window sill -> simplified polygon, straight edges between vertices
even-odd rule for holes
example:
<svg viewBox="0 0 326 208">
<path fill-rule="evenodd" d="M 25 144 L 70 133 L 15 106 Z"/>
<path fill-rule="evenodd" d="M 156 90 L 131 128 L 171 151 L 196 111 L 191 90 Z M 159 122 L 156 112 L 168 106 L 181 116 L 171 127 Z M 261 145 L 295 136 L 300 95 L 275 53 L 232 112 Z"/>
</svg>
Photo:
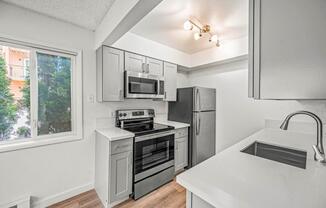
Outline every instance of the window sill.
<svg viewBox="0 0 326 208">
<path fill-rule="evenodd" d="M 0 144 L 0 153 L 9 152 L 24 149 L 32 148 L 50 145 L 68 142 L 70 142 L 82 140 L 82 138 L 81 137 L 73 136 L 64 136 L 55 138 L 40 139 L 36 140 L 35 138 L 34 140 L 32 139 L 28 140 L 28 139 L 24 141 L 20 141 L 9 143 Z"/>
</svg>

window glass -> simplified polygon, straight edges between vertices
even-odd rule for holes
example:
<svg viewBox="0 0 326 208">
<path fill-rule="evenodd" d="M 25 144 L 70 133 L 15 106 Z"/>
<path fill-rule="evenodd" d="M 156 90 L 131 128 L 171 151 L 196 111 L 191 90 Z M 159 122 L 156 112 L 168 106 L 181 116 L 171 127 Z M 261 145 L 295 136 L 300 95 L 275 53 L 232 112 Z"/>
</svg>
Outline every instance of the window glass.
<svg viewBox="0 0 326 208">
<path fill-rule="evenodd" d="M 30 51 L 24 49 L 5 46 L 0 45 L 0 141 L 28 138 L 31 138 L 30 113 L 30 80 L 29 69 Z"/>
<path fill-rule="evenodd" d="M 71 82 L 72 62 L 71 58 L 43 53 L 37 53 L 36 56 L 37 65 L 38 83 L 38 135 L 44 135 L 72 131 L 71 96 Z"/>
</svg>

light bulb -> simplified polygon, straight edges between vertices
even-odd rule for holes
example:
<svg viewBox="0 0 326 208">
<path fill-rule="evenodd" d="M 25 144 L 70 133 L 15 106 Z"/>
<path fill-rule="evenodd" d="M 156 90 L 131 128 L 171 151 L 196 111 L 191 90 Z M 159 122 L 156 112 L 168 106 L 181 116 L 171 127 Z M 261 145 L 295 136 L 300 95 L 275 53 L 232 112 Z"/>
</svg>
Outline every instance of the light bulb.
<svg viewBox="0 0 326 208">
<path fill-rule="evenodd" d="M 215 34 L 210 37 L 210 41 L 216 43 L 218 42 L 218 36 Z"/>
<path fill-rule="evenodd" d="M 216 45 L 216 47 L 220 47 L 220 42 L 221 41 L 217 40 Z"/>
<path fill-rule="evenodd" d="M 183 26 L 185 30 L 192 30 L 193 26 L 191 22 L 188 20 L 186 22 L 185 21 Z"/>
<path fill-rule="evenodd" d="M 199 40 L 201 38 L 202 34 L 197 32 L 194 34 L 194 39 L 197 40 Z"/>
</svg>

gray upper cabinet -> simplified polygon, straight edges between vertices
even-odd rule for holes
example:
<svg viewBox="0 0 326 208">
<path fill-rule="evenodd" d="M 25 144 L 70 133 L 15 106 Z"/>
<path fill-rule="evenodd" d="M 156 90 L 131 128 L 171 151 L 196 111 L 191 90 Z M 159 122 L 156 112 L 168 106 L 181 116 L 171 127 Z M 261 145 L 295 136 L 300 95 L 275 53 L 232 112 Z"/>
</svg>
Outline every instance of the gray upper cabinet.
<svg viewBox="0 0 326 208">
<path fill-rule="evenodd" d="M 164 62 L 164 70 L 165 88 L 165 93 L 164 100 L 167 101 L 176 101 L 177 85 L 177 65 L 172 63 Z"/>
<path fill-rule="evenodd" d="M 101 46 L 97 51 L 97 99 L 99 102 L 112 101 L 122 101 L 124 98 L 123 91 L 124 87 L 123 83 L 124 83 L 123 77 L 124 69 L 124 51 L 116 49 L 105 46 Z"/>
<path fill-rule="evenodd" d="M 163 61 L 147 57 L 141 55 L 128 52 L 125 52 L 125 69 L 126 71 L 130 71 L 142 73 L 147 73 L 149 74 L 162 76 L 163 74 Z"/>
<path fill-rule="evenodd" d="M 146 61 L 148 72 L 150 74 L 161 76 L 163 76 L 163 61 L 151 58 L 148 58 L 147 56 Z"/>
<path fill-rule="evenodd" d="M 125 52 L 125 70 L 127 71 L 131 71 L 135 72 L 144 73 L 147 71 L 146 64 L 146 57 L 141 55 L 128 52 Z"/>
<path fill-rule="evenodd" d="M 326 99 L 326 43 L 325 39 L 326 35 L 326 0 L 272 0 L 250 0 L 249 49 L 249 96 L 258 99 Z"/>
</svg>

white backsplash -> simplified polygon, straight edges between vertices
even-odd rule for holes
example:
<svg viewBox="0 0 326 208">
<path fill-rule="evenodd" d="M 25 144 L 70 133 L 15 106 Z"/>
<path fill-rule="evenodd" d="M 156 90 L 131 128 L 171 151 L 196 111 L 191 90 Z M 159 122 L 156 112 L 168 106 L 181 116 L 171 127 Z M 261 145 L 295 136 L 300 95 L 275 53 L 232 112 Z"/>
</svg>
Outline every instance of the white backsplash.
<svg viewBox="0 0 326 208">
<path fill-rule="evenodd" d="M 96 128 L 107 128 L 114 127 L 115 125 L 115 114 L 116 110 L 123 109 L 154 109 L 155 113 L 155 120 L 166 120 L 167 118 L 167 102 L 157 101 L 148 100 L 142 99 L 129 99 L 131 100 L 126 100 L 122 102 L 113 102 L 103 103 L 102 108 L 106 109 L 102 112 L 101 116 L 97 116 L 96 119 Z"/>
<path fill-rule="evenodd" d="M 289 131 L 293 131 L 303 133 L 312 134 L 316 134 L 317 129 L 316 129 L 317 127 L 315 122 L 303 121 L 290 121 L 288 128 Z M 268 128 L 279 129 L 281 124 L 283 121 L 281 120 L 265 119 L 265 128 Z M 325 123 L 323 126 L 323 129 L 325 129 L 326 125 Z M 325 132 L 324 133 L 325 135 Z"/>
</svg>

